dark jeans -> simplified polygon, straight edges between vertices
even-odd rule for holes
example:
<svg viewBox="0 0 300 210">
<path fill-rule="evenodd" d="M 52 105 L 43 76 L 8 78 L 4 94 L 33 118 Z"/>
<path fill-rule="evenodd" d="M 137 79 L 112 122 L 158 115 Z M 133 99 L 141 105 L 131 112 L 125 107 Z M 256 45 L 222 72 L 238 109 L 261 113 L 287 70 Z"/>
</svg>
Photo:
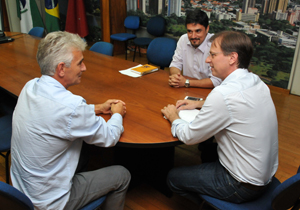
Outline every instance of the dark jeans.
<svg viewBox="0 0 300 210">
<path fill-rule="evenodd" d="M 263 193 L 265 189 L 258 191 L 251 190 L 241 185 L 241 183 L 235 180 L 220 163 L 219 161 L 208 163 L 204 163 L 199 165 L 176 168 L 171 170 L 168 175 L 167 182 L 168 185 L 172 191 L 193 201 L 198 204 L 201 204 L 202 200 L 198 194 L 203 194 L 211 196 L 220 199 L 236 203 L 246 202 L 247 201 L 252 200 L 258 197 Z"/>
</svg>

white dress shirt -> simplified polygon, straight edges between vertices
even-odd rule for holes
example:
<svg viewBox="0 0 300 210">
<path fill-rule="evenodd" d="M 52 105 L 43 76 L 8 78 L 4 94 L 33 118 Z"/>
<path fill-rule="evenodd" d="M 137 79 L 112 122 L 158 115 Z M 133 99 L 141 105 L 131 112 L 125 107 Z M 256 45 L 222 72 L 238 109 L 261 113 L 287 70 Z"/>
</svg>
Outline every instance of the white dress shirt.
<svg viewBox="0 0 300 210">
<path fill-rule="evenodd" d="M 236 180 L 242 182 L 260 186 L 267 184 L 278 169 L 278 128 L 276 112 L 270 93 L 269 88 L 262 82 L 258 76 L 250 72 L 246 69 L 238 69 L 233 72 L 222 82 L 220 86 L 214 88 L 207 98 L 195 120 L 189 123 L 180 119 L 173 121 L 171 130 L 173 135 L 186 144 L 191 145 L 199 143 L 215 135 L 218 146 L 218 153 L 220 162 Z"/>
<path fill-rule="evenodd" d="M 114 146 L 118 142 L 119 138 L 123 131 L 122 118 L 121 114 L 114 114 L 107 123 L 102 117 L 95 116 L 94 105 L 87 105 L 85 100 L 81 97 L 73 94 L 64 87 L 56 80 L 49 76 L 44 75 L 40 78 L 33 79 L 25 85 L 19 97 L 13 116 L 13 129 L 11 147 L 11 179 L 14 186 L 29 197 L 33 203 L 36 209 L 55 210 L 63 209 L 69 198 L 72 181 L 78 162 L 82 145 L 82 141 L 99 146 L 106 147 Z"/>
<path fill-rule="evenodd" d="M 175 67 L 183 71 L 183 75 L 186 76 L 198 79 L 210 78 L 214 86 L 218 86 L 222 80 L 212 75 L 209 64 L 205 62 L 206 59 L 209 54 L 211 43 L 209 40 L 213 35 L 213 34 L 208 33 L 205 39 L 201 45 L 196 48 L 192 46 L 187 34 L 182 35 L 178 41 L 177 45 L 170 67 Z"/>
</svg>

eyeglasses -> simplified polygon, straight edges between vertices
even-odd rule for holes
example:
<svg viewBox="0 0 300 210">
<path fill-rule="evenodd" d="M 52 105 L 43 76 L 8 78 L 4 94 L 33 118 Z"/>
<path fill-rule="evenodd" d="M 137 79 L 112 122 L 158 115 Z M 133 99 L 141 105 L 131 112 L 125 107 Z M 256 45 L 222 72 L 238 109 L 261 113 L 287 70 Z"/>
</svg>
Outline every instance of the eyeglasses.
<svg viewBox="0 0 300 210">
<path fill-rule="evenodd" d="M 214 52 L 216 53 L 209 52 L 209 56 L 212 58 L 213 58 L 218 54 L 219 54 L 224 52 Z"/>
</svg>

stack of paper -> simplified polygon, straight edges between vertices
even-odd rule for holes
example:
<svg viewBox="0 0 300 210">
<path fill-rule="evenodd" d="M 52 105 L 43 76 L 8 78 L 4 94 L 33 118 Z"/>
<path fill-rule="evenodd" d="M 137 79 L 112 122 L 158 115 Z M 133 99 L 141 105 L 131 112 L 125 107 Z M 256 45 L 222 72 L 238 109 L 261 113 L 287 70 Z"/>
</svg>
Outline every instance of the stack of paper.
<svg viewBox="0 0 300 210">
<path fill-rule="evenodd" d="M 139 65 L 133 67 L 125 70 L 120 70 L 119 72 L 122 74 L 132 77 L 139 77 L 145 74 L 153 72 L 158 70 L 158 68 L 154 66 L 147 64 L 143 65 L 139 64 Z M 146 67 L 147 66 L 149 67 Z"/>
<path fill-rule="evenodd" d="M 179 117 L 183 120 L 188 121 L 186 122 L 191 122 L 195 119 L 197 114 L 199 114 L 200 110 L 196 109 L 192 109 L 194 110 L 180 110 L 179 113 Z"/>
</svg>

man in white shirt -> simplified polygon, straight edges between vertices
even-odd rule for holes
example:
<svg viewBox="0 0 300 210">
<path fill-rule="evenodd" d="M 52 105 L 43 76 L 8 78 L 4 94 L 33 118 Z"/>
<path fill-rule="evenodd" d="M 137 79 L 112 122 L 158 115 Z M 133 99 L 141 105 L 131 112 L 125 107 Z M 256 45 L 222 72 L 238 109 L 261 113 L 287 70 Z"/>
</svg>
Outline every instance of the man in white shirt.
<svg viewBox="0 0 300 210">
<path fill-rule="evenodd" d="M 209 29 L 209 21 L 208 17 L 205 12 L 198 9 L 196 9 L 187 13 L 186 22 L 187 33 L 181 36 L 178 42 L 173 59 L 170 65 L 169 85 L 177 88 L 180 87 L 191 87 L 212 88 L 219 85 L 221 81 L 218 77 L 213 76 L 208 64 L 204 62 L 208 55 L 211 44 L 209 40 L 213 34 L 208 33 Z M 180 72 L 183 71 L 183 74 Z"/>
<path fill-rule="evenodd" d="M 20 94 L 13 116 L 13 129 L 11 147 L 11 177 L 13 186 L 20 190 L 30 198 L 34 205 L 35 209 L 46 210 L 78 209 L 103 196 L 108 195 L 103 205 L 103 209 L 123 210 L 126 192 L 128 188 L 131 176 L 127 169 L 121 166 L 114 166 L 103 168 L 94 171 L 75 173 L 78 165 L 83 142 L 102 147 L 111 147 L 117 143 L 123 131 L 123 118 L 126 112 L 125 103 L 120 100 L 110 99 L 102 104 L 88 105 L 83 97 L 72 94 L 67 88 L 80 83 L 82 74 L 86 69 L 82 54 L 87 44 L 77 35 L 61 31 L 50 33 L 38 44 L 37 60 L 41 69 L 42 76 L 27 82 Z M 111 118 L 106 123 L 103 118 L 95 115 L 100 113 L 111 114 Z"/>
<path fill-rule="evenodd" d="M 162 113 L 172 124 L 171 133 L 185 144 L 192 145 L 204 141 L 210 136 L 214 136 L 218 144 L 217 152 L 219 157 L 217 161 L 194 166 L 184 167 L 170 170 L 168 177 L 168 184 L 171 190 L 196 202 L 201 203 L 199 193 L 236 203 L 245 202 L 257 198 L 264 192 L 278 168 L 278 128 L 276 112 L 268 86 L 262 82 L 258 76 L 247 70 L 253 53 L 253 47 L 250 39 L 244 34 L 237 32 L 225 31 L 215 35 L 211 39 L 212 43 L 209 56 L 205 61 L 210 64 L 213 75 L 222 79 L 220 86 L 214 88 L 205 101 L 194 101 L 184 100 L 178 101 L 176 105 L 169 105 L 162 109 Z M 190 123 L 181 120 L 178 115 L 178 111 L 182 109 L 194 109 L 201 108 L 195 119 Z"/>
</svg>

